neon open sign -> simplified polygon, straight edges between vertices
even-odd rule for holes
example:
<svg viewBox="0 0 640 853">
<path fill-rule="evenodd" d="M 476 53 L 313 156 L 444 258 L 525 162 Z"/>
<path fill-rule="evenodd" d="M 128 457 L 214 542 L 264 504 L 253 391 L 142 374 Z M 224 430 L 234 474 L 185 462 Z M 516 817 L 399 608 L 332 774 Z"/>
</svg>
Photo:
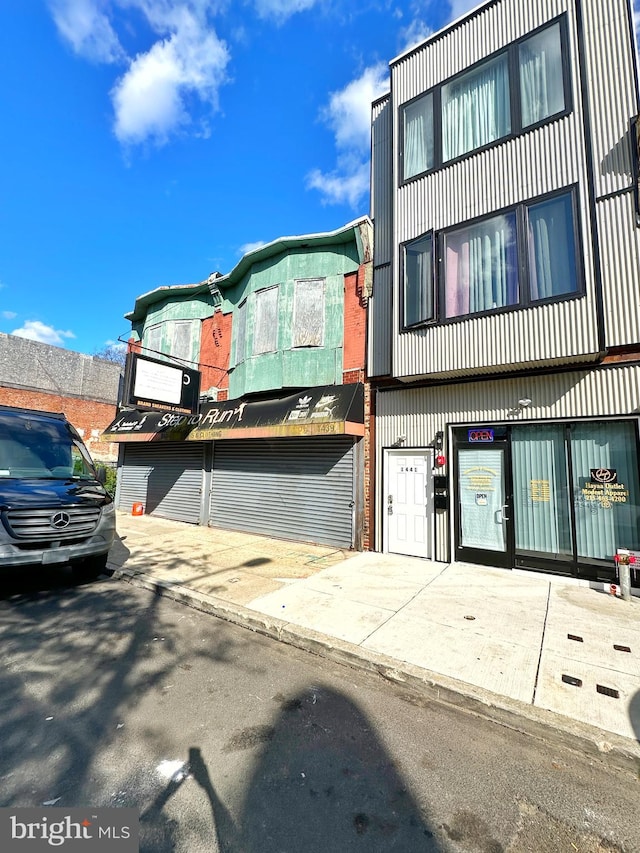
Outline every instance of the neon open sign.
<svg viewBox="0 0 640 853">
<path fill-rule="evenodd" d="M 494 430 L 489 428 L 476 429 L 468 429 L 468 441 L 471 443 L 489 443 L 494 441 Z"/>
</svg>

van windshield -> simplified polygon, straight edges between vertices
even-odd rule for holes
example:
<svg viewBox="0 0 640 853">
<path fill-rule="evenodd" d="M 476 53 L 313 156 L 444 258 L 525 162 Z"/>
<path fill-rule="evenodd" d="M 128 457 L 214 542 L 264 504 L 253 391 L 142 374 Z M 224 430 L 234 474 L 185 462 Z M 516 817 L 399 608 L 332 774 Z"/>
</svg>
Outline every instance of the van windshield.
<svg viewBox="0 0 640 853">
<path fill-rule="evenodd" d="M 12 414 L 0 412 L 0 478 L 75 479 L 95 479 L 95 471 L 88 453 L 80 441 L 76 439 L 64 421 L 42 420 L 26 413 Z"/>
</svg>

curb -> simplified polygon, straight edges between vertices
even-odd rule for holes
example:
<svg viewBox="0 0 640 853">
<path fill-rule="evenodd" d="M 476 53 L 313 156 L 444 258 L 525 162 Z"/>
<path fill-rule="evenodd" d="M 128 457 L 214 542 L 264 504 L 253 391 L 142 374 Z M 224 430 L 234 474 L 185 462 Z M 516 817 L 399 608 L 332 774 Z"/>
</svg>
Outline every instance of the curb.
<svg viewBox="0 0 640 853">
<path fill-rule="evenodd" d="M 559 714 L 532 706 L 455 679 L 429 671 L 353 644 L 273 617 L 266 616 L 241 605 L 234 605 L 210 595 L 197 592 L 179 584 L 157 580 L 143 572 L 108 566 L 105 572 L 112 577 L 153 592 L 236 625 L 340 664 L 375 674 L 394 684 L 406 687 L 422 695 L 426 700 L 454 707 L 545 742 L 552 738 L 555 743 L 612 767 L 640 778 L 640 743 Z"/>
</svg>

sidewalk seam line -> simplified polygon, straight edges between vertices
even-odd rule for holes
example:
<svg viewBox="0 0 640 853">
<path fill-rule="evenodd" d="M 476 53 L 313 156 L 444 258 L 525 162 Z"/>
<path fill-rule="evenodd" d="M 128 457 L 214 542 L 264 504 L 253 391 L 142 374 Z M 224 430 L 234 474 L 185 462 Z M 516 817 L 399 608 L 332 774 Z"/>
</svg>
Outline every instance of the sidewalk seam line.
<svg viewBox="0 0 640 853">
<path fill-rule="evenodd" d="M 547 603 L 542 631 L 542 636 L 540 646 L 540 650 L 533 691 L 531 705 L 535 705 L 536 694 L 541 666 L 541 662 L 545 638 L 547 621 L 549 613 L 551 589 L 551 584 L 549 581 L 548 588 Z"/>
</svg>

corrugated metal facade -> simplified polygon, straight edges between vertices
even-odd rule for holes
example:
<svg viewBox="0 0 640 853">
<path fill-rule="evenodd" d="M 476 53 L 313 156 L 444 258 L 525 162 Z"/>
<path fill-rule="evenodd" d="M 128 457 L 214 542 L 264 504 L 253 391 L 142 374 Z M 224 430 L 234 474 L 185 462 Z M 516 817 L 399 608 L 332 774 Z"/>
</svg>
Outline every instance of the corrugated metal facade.
<svg viewBox="0 0 640 853">
<path fill-rule="evenodd" d="M 130 513 L 134 502 L 143 503 L 145 513 L 173 520 L 198 524 L 201 516 L 203 475 L 203 444 L 182 442 L 150 445 L 133 443 L 123 445 L 123 460 L 118 469 L 118 481 L 116 499 L 117 508 Z"/>
<path fill-rule="evenodd" d="M 631 33 L 626 0 L 539 0 L 499 0 L 481 7 L 476 13 L 392 62 L 391 96 L 373 106 L 372 216 L 377 226 L 375 264 L 378 269 L 391 258 L 393 320 L 383 317 L 382 302 L 389 305 L 386 293 L 371 315 L 371 375 L 382 375 L 386 338 L 391 337 L 393 358 L 392 375 L 408 379 L 436 375 L 442 378 L 500 372 L 529 365 L 551 366 L 596 360 L 602 345 L 598 335 L 598 302 L 592 227 L 592 202 L 610 193 L 629 192 L 632 183 L 629 120 L 637 111 Z M 580 236 L 586 295 L 577 299 L 400 332 L 398 281 L 400 244 L 430 231 L 442 229 L 577 184 Z M 560 15 L 566 15 L 570 69 L 572 108 L 569 114 L 402 185 L 398 175 L 401 105 Z M 638 341 L 638 278 L 629 271 L 637 270 L 639 247 L 631 200 L 607 199 L 597 204 L 596 221 L 609 221 L 611 242 L 601 235 L 603 289 L 611 306 L 604 319 L 608 346 Z M 389 136 L 387 113 L 394 121 L 391 164 L 382 144 Z M 583 114 L 583 89 L 587 93 L 588 117 Z M 593 176 L 589 172 L 588 150 L 593 154 Z M 391 256 L 387 239 L 393 234 Z M 593 197 L 588 190 L 593 177 Z M 393 174 L 389 191 L 389 167 Z"/>
<path fill-rule="evenodd" d="M 393 446 L 400 436 L 406 436 L 402 447 L 432 447 L 437 431 L 443 431 L 446 439 L 448 425 L 464 424 L 513 423 L 574 419 L 588 417 L 637 417 L 640 410 L 640 364 L 616 367 L 534 376 L 443 385 L 377 393 L 376 412 L 377 470 L 382 470 L 383 448 Z M 436 513 L 436 560 L 450 560 L 447 513 Z M 376 518 L 382 518 L 380 488 L 376 488 Z M 524 411 L 518 409 L 518 399 L 529 398 L 532 405 Z M 382 548 L 382 529 L 378 524 L 376 548 Z M 449 449 L 445 442 L 444 452 L 448 459 Z M 448 473 L 446 468 L 438 473 Z"/>
<path fill-rule="evenodd" d="M 351 548 L 354 540 L 354 441 L 347 437 L 327 438 L 261 439 L 218 442 L 214 447 L 210 518 L 210 526 L 235 529 L 290 539 Z"/>
<path fill-rule="evenodd" d="M 373 293 L 368 302 L 368 370 L 371 377 L 391 374 L 391 348 L 390 319 L 392 315 L 392 269 L 391 264 L 393 256 L 393 179 L 392 156 L 393 149 L 392 134 L 392 113 L 389 97 L 376 101 L 372 110 L 372 208 L 377 211 L 377 217 L 374 221 L 374 268 Z"/>
</svg>

